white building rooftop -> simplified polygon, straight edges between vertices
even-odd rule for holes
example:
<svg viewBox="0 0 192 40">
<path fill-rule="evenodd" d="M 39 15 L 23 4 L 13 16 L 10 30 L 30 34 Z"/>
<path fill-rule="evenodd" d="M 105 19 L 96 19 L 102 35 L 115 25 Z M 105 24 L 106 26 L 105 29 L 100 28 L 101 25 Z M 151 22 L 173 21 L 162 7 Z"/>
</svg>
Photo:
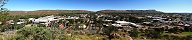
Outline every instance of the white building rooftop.
<svg viewBox="0 0 192 40">
<path fill-rule="evenodd" d="M 114 21 L 117 23 L 130 23 L 132 22 L 120 21 Z"/>
</svg>

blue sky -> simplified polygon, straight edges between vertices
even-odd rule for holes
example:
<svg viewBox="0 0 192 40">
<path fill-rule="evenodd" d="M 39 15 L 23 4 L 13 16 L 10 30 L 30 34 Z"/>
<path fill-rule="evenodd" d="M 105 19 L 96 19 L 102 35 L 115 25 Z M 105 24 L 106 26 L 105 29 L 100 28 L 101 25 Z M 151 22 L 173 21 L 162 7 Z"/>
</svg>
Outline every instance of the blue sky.
<svg viewBox="0 0 192 40">
<path fill-rule="evenodd" d="M 9 1 L 4 7 L 8 8 L 10 10 L 24 10 L 28 11 L 33 10 L 59 10 L 57 9 L 62 10 L 88 10 L 95 11 L 108 9 L 117 10 L 139 10 L 154 9 L 159 11 L 168 12 L 191 12 L 192 14 L 192 0 L 9 0 Z"/>
</svg>

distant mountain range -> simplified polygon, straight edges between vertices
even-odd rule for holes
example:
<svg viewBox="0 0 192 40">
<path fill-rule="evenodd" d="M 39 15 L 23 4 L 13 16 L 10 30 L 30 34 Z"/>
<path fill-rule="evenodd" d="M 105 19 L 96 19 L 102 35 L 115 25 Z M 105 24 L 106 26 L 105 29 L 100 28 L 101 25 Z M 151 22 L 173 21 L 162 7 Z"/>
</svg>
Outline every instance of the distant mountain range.
<svg viewBox="0 0 192 40">
<path fill-rule="evenodd" d="M 10 14 L 13 15 L 27 14 L 53 14 L 66 13 L 95 13 L 93 11 L 83 10 L 39 10 L 35 11 L 10 11 Z M 102 11 L 98 11 L 96 12 L 103 13 L 164 13 L 159 11 L 153 10 L 100 10 Z"/>
<path fill-rule="evenodd" d="M 102 10 L 97 12 L 106 13 L 164 13 L 159 11 L 153 10 Z"/>
<path fill-rule="evenodd" d="M 53 14 L 66 13 L 91 13 L 93 11 L 81 10 L 38 10 L 36 11 L 12 11 L 8 12 L 12 15 L 16 15 L 25 14 Z"/>
</svg>

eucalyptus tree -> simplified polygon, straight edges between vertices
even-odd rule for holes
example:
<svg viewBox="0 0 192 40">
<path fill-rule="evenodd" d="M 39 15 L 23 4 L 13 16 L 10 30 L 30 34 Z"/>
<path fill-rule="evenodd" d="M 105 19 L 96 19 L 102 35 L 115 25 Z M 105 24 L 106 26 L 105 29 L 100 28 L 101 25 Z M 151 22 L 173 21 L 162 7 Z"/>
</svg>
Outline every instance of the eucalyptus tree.
<svg viewBox="0 0 192 40">
<path fill-rule="evenodd" d="M 3 7 L 8 1 L 9 0 L 0 0 L 0 21 L 4 21 L 9 18 L 7 18 L 8 13 L 8 9 L 7 9 Z"/>
<path fill-rule="evenodd" d="M 3 6 L 9 1 L 7 0 L 0 0 L 0 12 L 3 13 L 7 13 L 8 12 L 6 8 L 3 8 Z"/>
<path fill-rule="evenodd" d="M 7 17 L 7 12 L 8 12 L 6 8 L 3 8 L 4 4 L 5 5 L 8 0 L 0 0 L 0 20 L 1 24 L 4 24 L 4 21 L 9 18 L 5 18 Z M 0 29 L 1 31 L 2 29 L 3 28 Z M 2 27 L 1 25 L 0 27 Z"/>
</svg>

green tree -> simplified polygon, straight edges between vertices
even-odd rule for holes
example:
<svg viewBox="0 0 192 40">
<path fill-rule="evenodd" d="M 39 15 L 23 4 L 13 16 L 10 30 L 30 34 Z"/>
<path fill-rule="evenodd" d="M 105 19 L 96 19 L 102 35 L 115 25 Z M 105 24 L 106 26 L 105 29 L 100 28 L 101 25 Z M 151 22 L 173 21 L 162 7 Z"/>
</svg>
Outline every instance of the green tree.
<svg viewBox="0 0 192 40">
<path fill-rule="evenodd" d="M 134 37 L 138 37 L 139 35 L 139 30 L 138 29 L 134 29 L 128 33 L 131 35 L 129 36 Z"/>
<path fill-rule="evenodd" d="M 145 31 L 147 32 L 145 33 L 147 37 L 152 38 L 160 38 L 160 37 L 162 33 L 158 31 L 155 31 L 154 29 L 150 29 Z"/>
<path fill-rule="evenodd" d="M 8 11 L 5 7 L 4 9 L 3 7 L 6 3 L 8 0 L 0 0 L 0 21 L 4 21 L 8 19 L 7 16 L 8 18 Z"/>
<path fill-rule="evenodd" d="M 0 14 L 3 15 L 1 14 L 5 14 L 9 11 L 5 8 L 2 7 L 6 4 L 7 1 L 8 3 L 8 0 L 7 0 L 0 0 Z"/>
<path fill-rule="evenodd" d="M 19 40 L 24 40 L 28 39 L 33 40 L 51 40 L 52 38 L 52 34 L 51 30 L 47 29 L 49 28 L 41 27 L 31 26 L 27 27 L 28 26 L 24 27 L 23 28 L 18 30 L 17 33 L 18 35 L 16 39 Z"/>
<path fill-rule="evenodd" d="M 173 33 L 179 33 L 183 31 L 178 28 L 180 27 L 175 27 L 170 29 L 169 28 L 168 32 Z"/>
</svg>

